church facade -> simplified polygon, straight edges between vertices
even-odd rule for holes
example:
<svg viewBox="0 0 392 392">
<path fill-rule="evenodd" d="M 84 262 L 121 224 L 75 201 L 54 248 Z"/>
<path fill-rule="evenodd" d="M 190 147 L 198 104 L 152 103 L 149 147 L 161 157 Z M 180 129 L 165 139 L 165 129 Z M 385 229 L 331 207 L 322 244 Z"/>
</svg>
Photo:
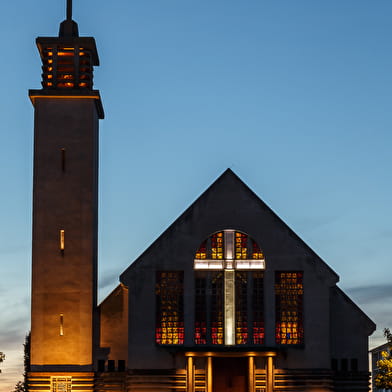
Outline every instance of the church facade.
<svg viewBox="0 0 392 392">
<path fill-rule="evenodd" d="M 33 218 L 31 370 L 28 375 L 29 391 L 74 392 L 79 391 L 116 392 L 162 391 L 194 392 L 353 391 L 369 391 L 368 338 L 376 326 L 337 286 L 339 276 L 311 249 L 229 168 L 134 262 L 120 276 L 120 284 L 101 304 L 97 305 L 97 245 L 98 121 L 104 116 L 99 92 L 92 89 L 93 68 L 99 61 L 94 39 L 80 36 L 69 11 L 57 37 L 39 37 L 37 42 L 43 65 L 42 89 L 29 91 L 35 112 Z"/>
</svg>

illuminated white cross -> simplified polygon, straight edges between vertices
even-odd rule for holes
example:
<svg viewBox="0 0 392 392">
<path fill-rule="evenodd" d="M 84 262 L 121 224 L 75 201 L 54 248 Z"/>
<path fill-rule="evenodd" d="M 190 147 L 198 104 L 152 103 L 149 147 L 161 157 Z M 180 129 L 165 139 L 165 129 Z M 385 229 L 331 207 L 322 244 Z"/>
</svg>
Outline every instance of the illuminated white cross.
<svg viewBox="0 0 392 392">
<path fill-rule="evenodd" d="M 254 259 L 236 259 L 235 244 L 235 230 L 229 229 L 225 229 L 223 232 L 223 259 L 194 259 L 194 270 L 224 270 L 224 345 L 235 345 L 235 270 L 265 270 L 265 262 L 264 258 Z"/>
</svg>

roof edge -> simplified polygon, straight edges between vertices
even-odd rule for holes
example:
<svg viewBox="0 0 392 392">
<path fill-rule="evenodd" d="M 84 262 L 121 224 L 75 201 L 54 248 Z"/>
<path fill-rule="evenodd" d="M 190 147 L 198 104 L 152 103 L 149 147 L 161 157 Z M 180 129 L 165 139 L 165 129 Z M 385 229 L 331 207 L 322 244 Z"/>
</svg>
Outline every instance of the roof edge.
<svg viewBox="0 0 392 392">
<path fill-rule="evenodd" d="M 232 177 L 242 185 L 245 189 L 248 192 L 260 203 L 262 207 L 268 210 L 289 232 L 293 237 L 297 240 L 325 266 L 335 278 L 337 283 L 339 280 L 339 275 L 308 245 L 262 200 L 231 168 L 227 168 L 211 185 L 192 202 L 190 206 L 183 211 L 149 246 L 120 274 L 120 282 L 124 282 L 124 277 L 143 257 L 162 237 L 166 232 L 171 230 L 175 225 L 177 221 L 178 221 L 188 214 L 200 200 L 204 198 L 210 193 L 213 188 L 227 177 Z"/>
</svg>

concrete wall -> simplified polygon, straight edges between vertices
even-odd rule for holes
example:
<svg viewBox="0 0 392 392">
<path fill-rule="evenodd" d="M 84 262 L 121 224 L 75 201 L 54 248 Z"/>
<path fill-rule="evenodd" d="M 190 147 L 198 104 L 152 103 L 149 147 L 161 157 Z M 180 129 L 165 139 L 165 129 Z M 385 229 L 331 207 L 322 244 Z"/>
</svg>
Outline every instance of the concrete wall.
<svg viewBox="0 0 392 392">
<path fill-rule="evenodd" d="M 123 360 L 127 361 L 128 353 L 128 290 L 124 285 L 120 285 L 99 305 L 100 323 L 100 347 L 103 352 L 107 351 L 107 356 L 98 359 L 111 360 Z"/>
<path fill-rule="evenodd" d="M 358 361 L 358 370 L 366 371 L 369 369 L 368 356 L 368 336 L 375 330 L 375 326 L 360 310 L 339 288 L 335 287 L 331 289 L 331 356 L 338 360 L 339 367 L 342 359 L 347 359 L 349 364 L 350 371 L 350 360 L 356 358 Z"/>
<path fill-rule="evenodd" d="M 97 197 L 98 175 L 98 117 L 94 99 L 65 99 L 44 97 L 35 99 L 34 181 L 33 207 L 32 302 L 31 361 L 33 371 L 43 371 L 42 366 L 84 366 L 86 370 L 92 370 L 93 344 L 93 325 L 96 306 L 97 240 Z M 65 230 L 65 249 L 61 252 L 59 244 L 59 233 L 61 229 Z M 63 335 L 60 334 L 60 314 L 63 314 Z M 61 149 L 65 149 L 65 167 L 63 167 Z"/>
</svg>

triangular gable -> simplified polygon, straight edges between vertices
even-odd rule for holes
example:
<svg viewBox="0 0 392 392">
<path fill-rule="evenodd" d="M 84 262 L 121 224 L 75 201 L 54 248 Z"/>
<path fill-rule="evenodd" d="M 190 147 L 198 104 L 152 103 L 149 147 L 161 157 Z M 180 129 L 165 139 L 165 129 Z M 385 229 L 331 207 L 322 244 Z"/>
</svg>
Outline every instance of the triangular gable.
<svg viewBox="0 0 392 392">
<path fill-rule="evenodd" d="M 181 237 L 182 241 L 197 241 L 192 244 L 194 251 L 203 239 L 213 232 L 227 228 L 242 230 L 254 237 L 254 232 L 249 232 L 249 227 L 257 228 L 260 233 L 259 237 L 260 245 L 264 248 L 267 260 L 269 256 L 267 241 L 262 240 L 269 236 L 275 244 L 275 254 L 280 246 L 283 250 L 290 243 L 290 249 L 294 249 L 293 257 L 305 257 L 318 264 L 319 269 L 328 274 L 332 282 L 336 283 L 339 279 L 337 274 L 262 201 L 231 169 L 227 169 L 200 197 L 193 203 L 120 275 L 120 281 L 125 283 L 130 272 L 142 263 L 150 262 L 151 259 L 155 260 L 159 250 L 165 249 L 173 240 L 176 236 Z M 179 244 L 173 247 L 178 248 Z M 192 255 L 188 255 L 192 260 Z"/>
</svg>

